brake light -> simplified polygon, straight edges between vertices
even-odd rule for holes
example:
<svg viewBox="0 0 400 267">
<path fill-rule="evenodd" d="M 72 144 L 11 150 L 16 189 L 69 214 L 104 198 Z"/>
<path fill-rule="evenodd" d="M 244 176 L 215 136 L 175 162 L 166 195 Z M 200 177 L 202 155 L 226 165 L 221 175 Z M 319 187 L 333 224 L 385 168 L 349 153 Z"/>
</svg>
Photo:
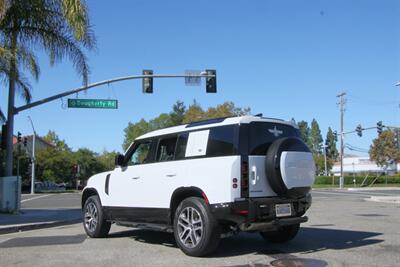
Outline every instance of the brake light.
<svg viewBox="0 0 400 267">
<path fill-rule="evenodd" d="M 248 168 L 248 162 L 246 161 L 242 161 L 241 166 L 241 191 L 242 197 L 244 197 L 248 196 L 249 185 Z"/>
</svg>

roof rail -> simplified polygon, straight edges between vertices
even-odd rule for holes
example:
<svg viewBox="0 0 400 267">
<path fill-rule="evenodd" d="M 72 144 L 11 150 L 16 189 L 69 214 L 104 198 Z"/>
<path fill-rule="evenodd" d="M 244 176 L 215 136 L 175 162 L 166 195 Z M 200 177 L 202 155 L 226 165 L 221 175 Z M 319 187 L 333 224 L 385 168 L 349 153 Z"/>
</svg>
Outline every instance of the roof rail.
<svg viewBox="0 0 400 267">
<path fill-rule="evenodd" d="M 192 122 L 187 125 L 186 126 L 185 128 L 195 127 L 198 126 L 217 123 L 223 122 L 226 119 L 231 117 L 233 116 L 227 116 L 229 117 L 224 117 L 208 119 L 199 121 Z"/>
</svg>

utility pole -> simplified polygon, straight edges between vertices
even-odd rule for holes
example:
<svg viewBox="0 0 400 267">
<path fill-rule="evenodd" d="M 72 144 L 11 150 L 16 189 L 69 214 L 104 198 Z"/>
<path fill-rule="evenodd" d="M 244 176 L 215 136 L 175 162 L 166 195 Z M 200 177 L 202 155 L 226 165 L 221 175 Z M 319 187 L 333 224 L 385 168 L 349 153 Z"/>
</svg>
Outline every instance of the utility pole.
<svg viewBox="0 0 400 267">
<path fill-rule="evenodd" d="M 344 135 L 343 122 L 345 107 L 344 108 L 346 100 L 344 97 L 346 94 L 347 93 L 343 92 L 340 94 L 336 96 L 339 98 L 338 106 L 339 104 L 340 112 L 340 142 L 341 140 L 340 149 L 340 177 L 339 184 L 341 189 L 345 188 L 344 187 L 343 165 L 344 151 Z"/>
</svg>

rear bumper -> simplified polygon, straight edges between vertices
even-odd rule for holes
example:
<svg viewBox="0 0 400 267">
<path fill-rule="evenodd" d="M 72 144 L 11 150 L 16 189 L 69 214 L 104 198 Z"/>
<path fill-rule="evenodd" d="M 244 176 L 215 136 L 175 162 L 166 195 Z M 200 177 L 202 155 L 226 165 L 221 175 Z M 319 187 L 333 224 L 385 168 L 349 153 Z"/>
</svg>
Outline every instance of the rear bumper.
<svg viewBox="0 0 400 267">
<path fill-rule="evenodd" d="M 297 199 L 291 199 L 279 197 L 263 198 L 258 198 L 238 199 L 237 201 L 226 203 L 211 204 L 210 207 L 211 211 L 216 219 L 222 223 L 235 224 L 243 231 L 255 231 L 273 229 L 284 225 L 288 225 L 306 222 L 308 217 L 302 217 L 306 211 L 310 206 L 312 201 L 311 194 L 307 194 L 305 197 Z M 277 218 L 275 210 L 275 204 L 290 203 L 292 212 L 290 216 Z"/>
</svg>

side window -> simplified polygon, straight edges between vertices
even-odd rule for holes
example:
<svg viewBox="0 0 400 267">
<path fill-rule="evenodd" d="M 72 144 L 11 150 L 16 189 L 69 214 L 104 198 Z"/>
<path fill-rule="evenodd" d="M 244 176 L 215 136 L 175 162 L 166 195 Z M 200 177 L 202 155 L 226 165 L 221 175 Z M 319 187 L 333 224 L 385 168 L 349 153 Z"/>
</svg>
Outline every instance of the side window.
<svg viewBox="0 0 400 267">
<path fill-rule="evenodd" d="M 188 138 L 186 150 L 185 155 L 185 157 L 194 157 L 205 156 L 206 154 L 207 147 L 209 135 L 210 130 L 204 130 L 200 131 L 190 132 Z"/>
<path fill-rule="evenodd" d="M 221 127 L 211 128 L 210 131 L 206 155 L 209 157 L 236 155 L 238 147 L 237 143 L 235 136 L 235 126 L 223 126 Z"/>
<path fill-rule="evenodd" d="M 165 161 L 169 161 L 174 159 L 175 147 L 175 146 L 177 142 L 177 137 L 175 136 L 173 137 L 172 137 L 160 139 L 157 150 L 157 154 L 156 161 L 160 162 Z"/>
<path fill-rule="evenodd" d="M 146 141 L 139 143 L 134 150 L 131 157 L 128 162 L 128 165 L 136 165 L 140 164 L 147 163 L 150 152 L 152 142 L 150 141 Z"/>
<path fill-rule="evenodd" d="M 178 138 L 176 150 L 175 155 L 175 159 L 178 160 L 185 158 L 185 156 L 186 148 L 188 140 L 188 133 L 182 133 L 184 134 L 180 134 Z"/>
</svg>

